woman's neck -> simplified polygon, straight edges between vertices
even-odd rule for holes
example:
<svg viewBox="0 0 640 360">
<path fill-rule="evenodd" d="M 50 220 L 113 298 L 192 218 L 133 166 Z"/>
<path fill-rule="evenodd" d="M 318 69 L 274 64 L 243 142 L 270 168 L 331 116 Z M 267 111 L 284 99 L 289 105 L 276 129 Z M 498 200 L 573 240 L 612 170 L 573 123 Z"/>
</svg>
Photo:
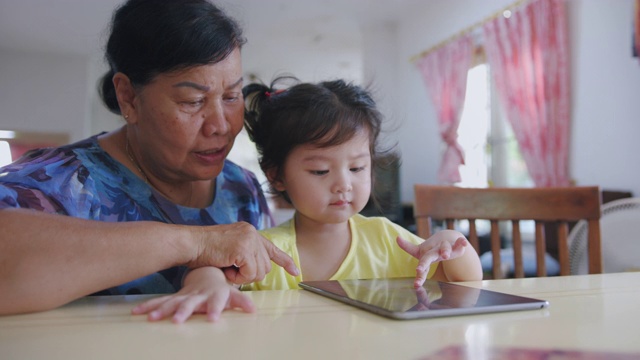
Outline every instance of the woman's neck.
<svg viewBox="0 0 640 360">
<path fill-rule="evenodd" d="M 112 157 L 126 167 L 153 189 L 168 200 L 176 204 L 188 207 L 197 208 L 204 208 L 209 206 L 212 202 L 215 196 L 215 180 L 199 181 L 169 182 L 162 181 L 145 170 L 141 165 L 131 144 L 125 127 L 99 137 L 98 142 L 102 149 Z"/>
</svg>

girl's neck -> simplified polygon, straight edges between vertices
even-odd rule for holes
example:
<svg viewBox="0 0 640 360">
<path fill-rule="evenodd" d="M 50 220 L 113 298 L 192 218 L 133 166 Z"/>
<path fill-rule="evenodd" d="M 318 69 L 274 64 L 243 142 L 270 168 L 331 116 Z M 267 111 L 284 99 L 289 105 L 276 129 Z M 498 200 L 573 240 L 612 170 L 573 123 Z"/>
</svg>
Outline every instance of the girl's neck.
<svg viewBox="0 0 640 360">
<path fill-rule="evenodd" d="M 350 242 L 350 231 L 349 222 L 347 221 L 339 223 L 321 223 L 305 217 L 296 212 L 294 216 L 295 227 L 297 242 L 302 243 L 310 242 L 313 243 L 335 243 L 337 241 L 341 241 Z"/>
<path fill-rule="evenodd" d="M 309 281 L 314 280 L 326 280 L 331 278 L 340 267 L 347 255 L 351 246 L 351 234 L 348 221 L 336 224 L 323 224 L 312 221 L 296 214 L 294 218 L 296 233 L 296 245 L 298 249 L 303 280 Z"/>
</svg>

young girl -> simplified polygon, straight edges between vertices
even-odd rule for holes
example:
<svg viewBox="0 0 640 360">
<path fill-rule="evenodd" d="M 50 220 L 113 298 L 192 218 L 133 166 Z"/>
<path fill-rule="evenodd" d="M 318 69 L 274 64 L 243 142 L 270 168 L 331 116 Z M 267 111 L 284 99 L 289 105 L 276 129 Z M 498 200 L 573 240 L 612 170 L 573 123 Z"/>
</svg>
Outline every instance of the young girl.
<svg viewBox="0 0 640 360">
<path fill-rule="evenodd" d="M 338 80 L 315 84 L 301 83 L 284 90 L 273 91 L 283 79 L 278 79 L 269 87 L 259 84 L 248 85 L 242 90 L 250 104 L 245 115 L 245 126 L 260 155 L 260 164 L 274 191 L 292 204 L 296 211 L 293 218 L 277 227 L 260 232 L 293 258 L 301 272 L 296 276 L 288 274 L 284 269 L 274 266 L 262 281 L 246 285 L 241 289 L 297 289 L 300 281 L 335 279 L 382 278 L 415 276 L 415 287 L 421 287 L 427 277 L 443 281 L 482 280 L 482 272 L 478 255 L 461 233 L 450 230 L 438 232 L 425 241 L 383 217 L 365 217 L 359 214 L 370 198 L 374 175 L 372 170 L 382 152 L 379 148 L 378 137 L 381 129 L 382 117 L 369 93 L 360 87 Z"/>
<path fill-rule="evenodd" d="M 277 227 L 261 231 L 260 233 L 293 258 L 301 272 L 292 276 L 279 266 L 273 266 L 262 281 L 243 285 L 242 290 L 281 289 L 297 289 L 299 281 L 308 280 L 407 277 L 415 276 L 415 287 L 422 286 L 426 278 L 447 281 L 482 280 L 482 272 L 479 257 L 463 235 L 457 231 L 445 230 L 423 240 L 383 217 L 365 217 L 359 214 L 369 200 L 374 176 L 372 171 L 381 152 L 377 147 L 382 118 L 369 93 L 359 87 L 340 80 L 315 84 L 301 83 L 284 90 L 273 91 L 284 79 L 278 79 L 269 87 L 259 84 L 245 86 L 243 93 L 249 104 L 245 114 L 245 126 L 260 155 L 260 164 L 274 191 L 291 203 L 296 210 L 293 218 Z M 195 312 L 207 313 L 209 320 L 216 320 L 224 309 L 235 307 L 252 310 L 251 304 L 241 303 L 219 304 L 220 289 L 228 289 L 223 270 L 211 267 L 192 269 L 185 279 L 182 295 L 171 295 L 150 300 L 134 309 L 134 313 L 149 313 L 150 320 L 158 320 L 173 314 L 173 322 L 182 322 Z"/>
</svg>

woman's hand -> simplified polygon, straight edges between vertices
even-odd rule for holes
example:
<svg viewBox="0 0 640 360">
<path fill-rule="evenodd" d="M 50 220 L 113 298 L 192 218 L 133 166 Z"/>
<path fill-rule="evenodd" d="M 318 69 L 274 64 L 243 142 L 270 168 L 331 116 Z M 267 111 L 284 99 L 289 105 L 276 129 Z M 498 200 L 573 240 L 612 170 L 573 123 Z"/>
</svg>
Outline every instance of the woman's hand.
<svg viewBox="0 0 640 360">
<path fill-rule="evenodd" d="M 400 237 L 397 238 L 398 245 L 405 251 L 419 260 L 416 272 L 415 287 L 421 287 L 424 283 L 427 277 L 430 267 L 433 262 L 456 259 L 456 261 L 446 261 L 442 263 L 442 271 L 436 272 L 442 274 L 442 277 L 437 280 L 450 281 L 455 281 L 478 280 L 482 279 L 482 272 L 478 256 L 470 246 L 468 240 L 459 232 L 452 230 L 443 230 L 431 236 L 418 246 Z"/>
<path fill-rule="evenodd" d="M 192 268 L 204 266 L 212 266 L 224 269 L 224 274 L 229 281 L 236 284 L 242 284 L 262 280 L 271 268 L 271 261 L 283 267 L 286 271 L 295 276 L 299 273 L 293 259 L 279 249 L 268 240 L 260 235 L 252 225 L 242 222 L 232 224 L 203 227 L 188 227 L 197 233 L 197 253 L 186 265 Z"/>
<path fill-rule="evenodd" d="M 238 308 L 246 312 L 250 313 L 255 311 L 255 307 L 249 298 L 237 289 L 229 285 L 220 269 L 208 266 L 198 268 L 189 272 L 185 278 L 183 288 L 177 293 L 152 299 L 138 305 L 132 309 L 132 314 L 136 315 L 143 314 L 148 314 L 148 321 L 157 321 L 172 316 L 172 323 L 183 323 L 193 314 L 201 313 L 206 315 L 208 321 L 217 321 L 224 310 Z"/>
</svg>

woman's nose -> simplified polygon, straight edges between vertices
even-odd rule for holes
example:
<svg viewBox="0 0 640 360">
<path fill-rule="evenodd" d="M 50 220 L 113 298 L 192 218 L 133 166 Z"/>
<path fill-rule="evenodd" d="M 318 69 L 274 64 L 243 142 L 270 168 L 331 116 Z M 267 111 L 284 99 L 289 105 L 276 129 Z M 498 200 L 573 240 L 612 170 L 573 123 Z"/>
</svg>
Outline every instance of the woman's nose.
<svg viewBox="0 0 640 360">
<path fill-rule="evenodd" d="M 215 106 L 210 106 L 208 110 L 203 114 L 203 132 L 205 136 L 210 136 L 215 134 L 220 135 L 226 134 L 229 130 L 229 123 L 227 120 L 225 112 L 223 110 L 222 106 L 218 105 L 213 105 Z"/>
</svg>

